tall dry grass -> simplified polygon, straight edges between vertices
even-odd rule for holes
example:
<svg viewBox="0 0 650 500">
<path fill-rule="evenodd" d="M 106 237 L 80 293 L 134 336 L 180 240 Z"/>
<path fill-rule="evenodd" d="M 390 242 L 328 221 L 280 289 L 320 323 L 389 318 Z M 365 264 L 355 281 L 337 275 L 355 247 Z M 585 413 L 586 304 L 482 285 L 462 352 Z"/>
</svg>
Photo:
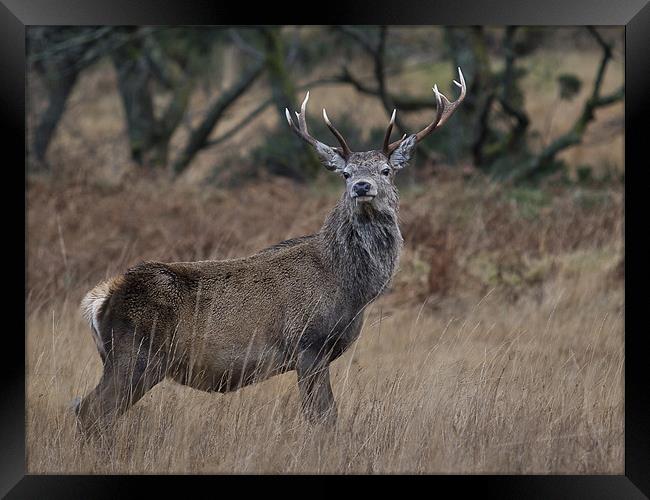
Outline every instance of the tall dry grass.
<svg viewBox="0 0 650 500">
<path fill-rule="evenodd" d="M 339 193 L 328 184 L 300 188 L 279 179 L 230 191 L 174 185 L 161 181 L 133 180 L 117 188 L 31 178 L 28 192 L 27 443 L 29 472 L 126 473 L 296 472 L 539 473 L 623 473 L 623 364 L 622 193 L 620 189 L 560 189 L 541 201 L 479 179 L 468 182 L 454 176 L 440 176 L 417 187 L 403 190 L 401 218 L 406 247 L 391 291 L 370 306 L 359 342 L 333 364 L 333 385 L 341 416 L 333 433 L 307 426 L 300 415 L 293 372 L 227 395 L 207 394 L 166 381 L 154 388 L 117 423 L 112 447 L 82 442 L 75 433 L 68 402 L 92 389 L 101 374 L 101 363 L 88 329 L 78 313 L 78 299 L 94 283 L 143 259 L 184 260 L 242 256 L 281 239 L 316 230 Z"/>
</svg>

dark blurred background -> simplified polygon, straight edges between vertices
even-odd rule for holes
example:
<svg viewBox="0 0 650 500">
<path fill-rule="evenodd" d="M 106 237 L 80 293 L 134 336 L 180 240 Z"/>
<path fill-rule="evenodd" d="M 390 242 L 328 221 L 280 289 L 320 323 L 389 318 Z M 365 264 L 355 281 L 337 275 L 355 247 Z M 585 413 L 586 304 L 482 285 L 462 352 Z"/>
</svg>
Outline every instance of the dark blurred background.
<svg viewBox="0 0 650 500">
<path fill-rule="evenodd" d="M 552 180 L 620 180 L 623 173 L 623 32 L 621 28 L 563 27 L 414 27 L 290 26 L 249 28 L 177 27 L 33 27 L 28 30 L 28 69 L 29 171 L 71 176 L 85 167 L 77 158 L 92 159 L 94 175 L 119 175 L 126 169 L 143 169 L 227 186 L 266 173 L 305 182 L 321 172 L 313 154 L 287 129 L 283 108 L 297 109 L 307 89 L 311 89 L 310 127 L 321 140 L 333 142 L 320 117 L 323 106 L 355 150 L 378 149 L 391 111 L 398 108 L 397 134 L 415 132 L 431 120 L 435 112 L 434 83 L 452 100 L 456 97 L 456 67 L 461 65 L 469 86 L 467 99 L 453 120 L 423 142 L 410 178 L 430 174 L 432 165 L 461 167 L 470 175 L 475 169 L 496 179 L 517 183 L 536 183 L 552 175 Z"/>
</svg>

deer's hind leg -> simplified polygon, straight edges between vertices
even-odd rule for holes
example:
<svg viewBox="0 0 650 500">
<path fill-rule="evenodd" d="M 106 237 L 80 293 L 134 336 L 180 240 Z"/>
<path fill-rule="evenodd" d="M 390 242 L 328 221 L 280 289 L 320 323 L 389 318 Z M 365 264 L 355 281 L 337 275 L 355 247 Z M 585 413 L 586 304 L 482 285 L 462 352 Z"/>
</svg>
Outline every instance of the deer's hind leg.
<svg viewBox="0 0 650 500">
<path fill-rule="evenodd" d="M 103 373 L 98 385 L 77 404 L 75 409 L 81 429 L 87 436 L 96 435 L 111 427 L 115 420 L 146 394 L 153 387 L 165 377 L 164 357 L 160 355 L 153 357 L 145 351 L 130 356 L 126 355 L 119 356 L 114 353 L 109 354 L 105 360 Z"/>
</svg>

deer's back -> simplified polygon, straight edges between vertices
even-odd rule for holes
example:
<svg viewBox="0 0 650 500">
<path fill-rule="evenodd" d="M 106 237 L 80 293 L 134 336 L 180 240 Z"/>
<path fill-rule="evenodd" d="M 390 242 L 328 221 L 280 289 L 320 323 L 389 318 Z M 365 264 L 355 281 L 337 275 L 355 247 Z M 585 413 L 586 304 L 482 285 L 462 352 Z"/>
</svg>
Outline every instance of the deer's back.
<svg viewBox="0 0 650 500">
<path fill-rule="evenodd" d="M 140 332 L 136 337 L 154 334 L 153 344 L 165 348 L 165 341 L 175 340 L 174 349 L 179 353 L 199 352 L 207 363 L 220 362 L 227 364 L 247 350 L 252 356 L 269 349 L 279 356 L 292 349 L 297 337 L 313 324 L 326 321 L 336 295 L 336 279 L 324 263 L 317 238 L 307 237 L 280 244 L 247 258 L 217 261 L 180 262 L 174 263 L 146 262 L 129 269 L 107 301 L 102 321 L 116 335 L 131 343 L 133 332 Z"/>
</svg>

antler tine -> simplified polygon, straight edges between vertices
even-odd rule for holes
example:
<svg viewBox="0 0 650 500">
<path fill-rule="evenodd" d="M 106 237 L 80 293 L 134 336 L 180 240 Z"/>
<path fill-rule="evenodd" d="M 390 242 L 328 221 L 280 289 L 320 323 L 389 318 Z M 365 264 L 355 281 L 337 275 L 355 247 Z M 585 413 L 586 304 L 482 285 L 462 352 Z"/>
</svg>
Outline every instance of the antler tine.
<svg viewBox="0 0 650 500">
<path fill-rule="evenodd" d="M 306 121 L 306 108 L 309 98 L 309 91 L 308 91 L 301 105 L 301 113 L 295 112 L 298 123 L 298 128 L 294 123 L 291 117 L 289 110 L 285 107 L 285 114 L 290 127 L 297 135 L 317 149 L 324 144 L 319 141 L 312 136 L 309 133 Z M 333 126 L 329 120 L 324 109 L 323 110 L 323 114 L 326 124 L 341 144 L 340 153 L 343 158 L 347 159 L 351 153 L 351 151 L 341 134 Z M 340 148 L 333 148 L 338 150 Z"/>
<path fill-rule="evenodd" d="M 309 135 L 306 120 L 306 108 L 310 94 L 308 90 L 306 95 L 301 105 L 301 110 L 299 114 L 296 112 L 298 118 L 300 130 L 305 134 Z"/>
<path fill-rule="evenodd" d="M 454 102 L 450 102 L 441 92 L 440 95 L 445 105 L 445 109 L 442 117 L 440 121 L 437 126 L 441 126 L 452 116 L 456 109 L 464 99 L 466 95 L 466 83 L 462 72 L 460 67 L 458 67 L 459 77 L 460 82 L 453 80 L 454 84 L 461 89 L 459 97 Z"/>
<path fill-rule="evenodd" d="M 439 91 L 436 84 L 432 89 L 436 97 L 437 105 L 436 115 L 433 121 L 426 127 L 416 134 L 416 142 L 419 142 L 439 127 L 443 125 L 453 114 L 457 108 L 465 98 L 466 94 L 466 83 L 461 68 L 458 67 L 459 78 L 460 82 L 452 80 L 461 90 L 459 97 L 455 101 L 451 102 Z M 397 148 L 405 137 L 388 145 L 387 149 L 389 154 Z"/>
<path fill-rule="evenodd" d="M 426 127 L 416 134 L 416 142 L 420 142 L 423 138 L 427 136 L 440 125 L 441 121 L 445 113 L 446 107 L 449 102 L 444 96 L 438 89 L 436 84 L 432 89 L 436 97 L 436 115 L 433 121 Z"/>
<path fill-rule="evenodd" d="M 390 137 L 395 121 L 396 114 L 396 110 L 394 109 L 385 134 L 382 151 L 388 156 L 391 152 L 389 143 Z M 396 141 L 399 143 L 400 141 Z"/>
<path fill-rule="evenodd" d="M 317 147 L 318 141 L 312 137 L 307 133 L 303 132 L 303 130 L 295 125 L 292 118 L 288 108 L 285 108 L 285 115 L 288 123 L 290 127 L 294 132 L 297 135 L 302 139 L 314 147 Z M 299 126 L 301 123 L 301 115 L 296 112 L 296 116 L 299 122 Z"/>
<path fill-rule="evenodd" d="M 296 110 L 295 114 L 298 121 L 298 128 L 294 123 L 288 108 L 285 108 L 285 114 L 290 127 L 299 137 L 314 147 L 318 149 L 318 145 L 322 143 L 310 135 L 308 129 L 306 121 L 306 108 L 309 97 L 309 91 L 308 91 L 301 105 L 301 110 L 299 114 Z"/>
<path fill-rule="evenodd" d="M 398 147 L 407 136 L 407 134 L 403 134 L 401 138 L 394 142 L 389 144 L 387 148 L 384 152 L 388 156 Z"/>
<path fill-rule="evenodd" d="M 323 117 L 326 124 L 330 130 L 340 143 L 344 159 L 345 158 L 349 158 L 350 154 L 352 153 L 350 149 L 342 135 L 333 125 L 329 119 L 326 112 L 325 108 L 323 108 Z"/>
<path fill-rule="evenodd" d="M 420 142 L 420 140 L 433 131 L 438 125 L 443 115 L 445 107 L 444 103 L 441 99 L 441 95 L 438 90 L 435 84 L 432 90 L 433 90 L 436 97 L 437 105 L 435 119 L 427 127 L 416 134 L 416 142 Z M 406 137 L 406 133 L 404 136 L 398 140 L 388 145 L 387 152 L 388 155 L 394 151 Z"/>
</svg>

